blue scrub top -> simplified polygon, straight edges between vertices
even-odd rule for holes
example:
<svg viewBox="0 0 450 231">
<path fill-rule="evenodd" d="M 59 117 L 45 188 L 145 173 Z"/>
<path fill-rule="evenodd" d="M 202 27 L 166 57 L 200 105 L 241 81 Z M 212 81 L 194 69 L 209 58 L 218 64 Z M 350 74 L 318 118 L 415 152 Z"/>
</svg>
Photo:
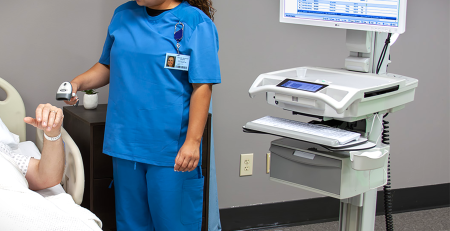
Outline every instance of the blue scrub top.
<svg viewBox="0 0 450 231">
<path fill-rule="evenodd" d="M 117 8 L 111 21 L 101 57 L 99 62 L 110 66 L 110 84 L 103 152 L 111 156 L 133 161 L 162 166 L 173 166 L 175 158 L 186 138 L 189 116 L 190 99 L 193 90 L 192 83 L 221 83 L 218 55 L 218 37 L 215 25 L 202 11 L 184 1 L 176 7 L 157 16 L 153 17 L 148 16 L 145 7 L 137 5 L 135 1 L 130 1 Z M 189 72 L 164 68 L 166 53 L 177 53 L 174 35 L 175 25 L 181 21 L 184 25 L 184 33 L 180 49 L 181 54 L 190 56 Z"/>
</svg>

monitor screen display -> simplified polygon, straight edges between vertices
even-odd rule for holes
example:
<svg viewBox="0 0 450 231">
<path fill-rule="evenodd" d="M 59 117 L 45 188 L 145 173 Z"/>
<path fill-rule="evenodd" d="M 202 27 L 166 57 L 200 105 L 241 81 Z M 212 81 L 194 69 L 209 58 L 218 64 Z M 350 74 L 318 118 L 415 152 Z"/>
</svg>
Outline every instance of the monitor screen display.
<svg viewBox="0 0 450 231">
<path fill-rule="evenodd" d="M 312 92 L 316 92 L 328 86 L 329 85 L 319 84 L 313 83 L 296 80 L 290 79 L 286 79 L 277 85 L 278 87 L 282 87 L 294 89 L 307 91 Z"/>
<path fill-rule="evenodd" d="M 282 22 L 302 24 L 350 29 L 396 33 L 403 33 L 405 28 L 406 8 L 406 0 L 342 0 L 338 1 L 320 0 L 280 0 L 281 4 L 280 21 Z"/>
</svg>

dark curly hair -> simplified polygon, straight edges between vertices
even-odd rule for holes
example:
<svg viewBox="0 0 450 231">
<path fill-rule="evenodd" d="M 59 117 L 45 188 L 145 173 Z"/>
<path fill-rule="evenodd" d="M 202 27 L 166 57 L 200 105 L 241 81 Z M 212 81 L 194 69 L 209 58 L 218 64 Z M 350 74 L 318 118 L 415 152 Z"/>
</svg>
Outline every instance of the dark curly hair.
<svg viewBox="0 0 450 231">
<path fill-rule="evenodd" d="M 212 20 L 214 21 L 214 15 L 216 11 L 217 10 L 213 8 L 212 4 L 212 0 L 186 0 L 189 4 L 200 9 L 201 10 Z"/>
</svg>

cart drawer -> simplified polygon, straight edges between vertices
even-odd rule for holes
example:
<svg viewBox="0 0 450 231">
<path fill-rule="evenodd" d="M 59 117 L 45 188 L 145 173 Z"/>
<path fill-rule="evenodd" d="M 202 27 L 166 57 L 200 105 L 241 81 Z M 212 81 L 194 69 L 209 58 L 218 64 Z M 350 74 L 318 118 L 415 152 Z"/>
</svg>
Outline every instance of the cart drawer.
<svg viewBox="0 0 450 231">
<path fill-rule="evenodd" d="M 317 154 L 312 157 L 310 153 L 304 151 L 306 157 L 301 157 L 298 152 L 294 155 L 296 150 L 284 147 L 277 146 L 272 144 L 270 149 L 271 153 L 271 162 L 270 177 L 289 182 L 339 195 L 340 191 L 341 179 L 342 161 L 340 160 L 318 155 Z"/>
</svg>

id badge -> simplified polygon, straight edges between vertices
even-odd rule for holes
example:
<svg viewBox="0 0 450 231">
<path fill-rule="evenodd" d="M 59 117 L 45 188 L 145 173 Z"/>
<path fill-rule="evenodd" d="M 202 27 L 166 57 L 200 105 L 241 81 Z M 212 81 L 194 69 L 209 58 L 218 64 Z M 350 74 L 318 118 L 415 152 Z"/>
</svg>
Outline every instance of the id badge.
<svg viewBox="0 0 450 231">
<path fill-rule="evenodd" d="M 170 53 L 166 53 L 166 55 L 164 67 L 168 69 L 180 70 L 184 71 L 188 71 L 189 67 L 190 56 L 189 55 L 175 54 Z"/>
</svg>

